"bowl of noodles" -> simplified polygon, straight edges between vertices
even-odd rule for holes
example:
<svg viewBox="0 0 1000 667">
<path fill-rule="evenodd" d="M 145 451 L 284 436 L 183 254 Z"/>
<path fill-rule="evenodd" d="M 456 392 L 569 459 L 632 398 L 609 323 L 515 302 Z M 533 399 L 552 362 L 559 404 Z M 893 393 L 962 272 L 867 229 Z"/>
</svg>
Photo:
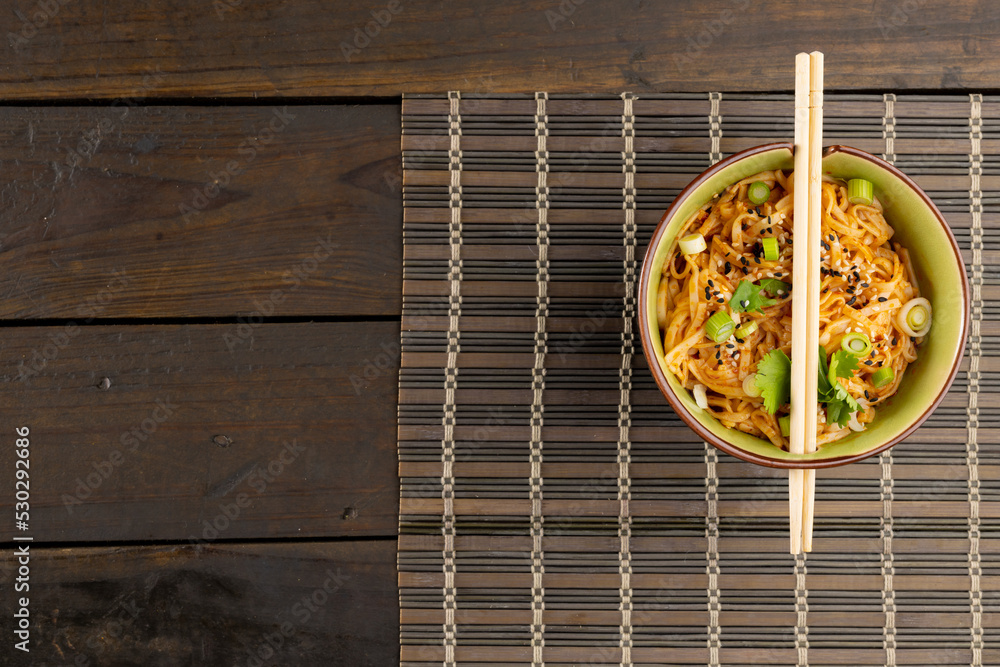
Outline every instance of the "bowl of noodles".
<svg viewBox="0 0 1000 667">
<path fill-rule="evenodd" d="M 719 449 L 749 462 L 780 468 L 823 468 L 851 463 L 883 451 L 910 435 L 938 406 L 953 381 L 962 358 L 969 320 L 969 287 L 959 246 L 939 210 L 916 184 L 891 164 L 858 149 L 830 146 L 823 153 L 820 331 L 816 453 L 789 453 L 788 427 L 791 338 L 793 227 L 793 144 L 777 143 L 750 148 L 714 165 L 691 182 L 668 209 L 652 236 L 640 275 L 640 333 L 651 373 L 670 404 L 696 434 Z"/>
</svg>

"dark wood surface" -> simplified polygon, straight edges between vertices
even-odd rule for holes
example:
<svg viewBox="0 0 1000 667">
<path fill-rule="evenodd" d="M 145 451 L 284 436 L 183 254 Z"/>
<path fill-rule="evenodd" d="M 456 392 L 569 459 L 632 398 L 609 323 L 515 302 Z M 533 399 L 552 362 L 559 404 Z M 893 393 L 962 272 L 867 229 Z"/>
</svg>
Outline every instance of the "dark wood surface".
<svg viewBox="0 0 1000 667">
<path fill-rule="evenodd" d="M 58 548 L 38 548 L 33 552 L 32 605 L 35 632 L 46 639 L 35 643 L 30 661 L 15 661 L 7 645 L 0 657 L 0 664 L 29 664 L 38 667 L 72 665 L 110 666 L 247 665 L 254 654 L 271 665 L 351 664 L 378 667 L 395 664 L 398 658 L 398 616 L 386 611 L 396 609 L 395 574 L 395 539 L 346 542 L 243 543 L 239 544 Z"/>
<path fill-rule="evenodd" d="M 6 328 L 0 363 L 16 372 L 0 396 L 2 412 L 35 432 L 31 463 L 33 538 L 47 542 L 176 541 L 393 535 L 397 524 L 398 489 L 395 458 L 395 398 L 397 393 L 399 325 L 394 322 L 259 324 L 230 349 L 226 336 L 239 339 L 239 324 L 87 326 L 68 337 L 66 327 L 37 327 L 16 332 Z M 69 342 L 36 373 L 30 359 L 61 333 Z"/>
<path fill-rule="evenodd" d="M 4 166 L 4 198 L 0 213 L 0 245 L 9 270 L 0 275 L 0 317 L 11 319 L 37 318 L 216 317 L 261 314 L 268 316 L 399 316 L 401 237 L 395 221 L 400 217 L 399 104 L 362 106 L 141 107 L 7 107 L 0 116 L 0 161 Z"/>
<path fill-rule="evenodd" d="M 27 40 L 22 33 L 33 33 L 13 11 L 0 14 L 0 34 L 19 34 L 0 68 L 0 99 L 112 98 L 138 95 L 157 97 L 397 96 L 404 92 L 435 92 L 452 89 L 488 92 L 547 90 L 551 92 L 618 91 L 790 90 L 793 86 L 792 67 L 784 66 L 800 49 L 826 52 L 829 89 L 996 89 L 1000 64 L 1000 34 L 993 27 L 1000 14 L 1000 6 L 987 0 L 954 3 L 935 0 L 855 2 L 828 4 L 779 0 L 763 3 L 739 0 L 676 2 L 585 0 L 446 1 L 388 0 L 371 3 L 275 0 L 163 0 L 139 4 L 125 0 L 112 0 L 99 6 L 84 2 L 68 2 Z M 37 4 L 24 0 L 17 3 L 26 17 Z"/>
<path fill-rule="evenodd" d="M 0 279 L 1 469 L 13 470 L 12 426 L 32 426 L 32 599 L 34 655 L 26 659 L 0 647 L 0 665 L 246 664 L 247 652 L 281 629 L 296 601 L 324 584 L 329 569 L 347 573 L 346 584 L 285 641 L 271 665 L 391 665 L 399 659 L 395 562 L 398 498 L 395 424 L 401 296 L 400 94 L 455 89 L 471 92 L 767 91 L 792 89 L 791 55 L 802 49 L 826 51 L 828 90 L 994 91 L 1000 88 L 1000 6 L 987 2 L 750 3 L 739 0 L 653 3 L 591 0 L 359 3 L 278 0 L 46 2 L 18 0 L 0 9 Z M 10 638 L 17 562 L 10 541 L 0 555 L 0 626 Z M 70 513 L 63 498 L 121 448 L 123 461 Z M 291 437 L 308 448 L 260 492 L 251 485 Z M 158 398 L 178 407 L 133 452 L 121 437 L 154 415 Z M 363 49 L 351 47 L 358 32 L 378 17 L 386 23 Z M 14 501 L 9 472 L 3 475 L 0 514 L 9 517 Z M 276 113 L 295 115 L 267 142 L 260 142 Z M 222 515 L 229 523 L 215 539 L 203 527 Z M 210 186 L 232 161 L 236 173 L 216 191 Z M 333 247 L 321 262 L 315 254 L 319 240 Z M 240 492 L 249 504 L 229 519 Z M 193 189 L 210 192 L 200 207 Z"/>
</svg>

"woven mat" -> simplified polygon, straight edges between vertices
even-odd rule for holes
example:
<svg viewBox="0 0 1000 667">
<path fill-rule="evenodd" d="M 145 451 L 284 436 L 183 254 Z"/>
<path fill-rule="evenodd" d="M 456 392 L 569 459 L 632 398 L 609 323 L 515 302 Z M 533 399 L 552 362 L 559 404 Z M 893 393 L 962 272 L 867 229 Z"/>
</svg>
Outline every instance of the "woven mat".
<svg viewBox="0 0 1000 667">
<path fill-rule="evenodd" d="M 1000 443 L 1000 316 L 1000 168 L 997 157 L 1000 102 L 979 96 L 826 95 L 825 144 L 843 143 L 886 156 L 919 183 L 945 213 L 963 249 L 973 287 L 971 338 L 960 374 L 943 404 L 917 433 L 879 458 L 818 473 L 814 553 L 798 558 L 788 555 L 787 475 L 747 464 L 707 447 L 681 422 L 656 388 L 642 354 L 635 319 L 638 268 L 655 224 L 681 188 L 709 164 L 740 149 L 793 136 L 792 97 L 787 95 L 449 95 L 403 99 L 404 213 L 404 301 L 399 406 L 401 663 L 406 666 L 453 665 L 999 665 Z"/>
</svg>

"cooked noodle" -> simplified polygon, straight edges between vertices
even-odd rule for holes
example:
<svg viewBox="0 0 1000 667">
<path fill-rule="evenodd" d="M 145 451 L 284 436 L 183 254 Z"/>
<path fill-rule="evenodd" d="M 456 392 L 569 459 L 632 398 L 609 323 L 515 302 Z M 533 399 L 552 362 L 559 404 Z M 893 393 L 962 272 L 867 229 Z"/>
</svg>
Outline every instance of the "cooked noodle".
<svg viewBox="0 0 1000 667">
<path fill-rule="evenodd" d="M 771 441 L 776 446 L 787 449 L 787 439 L 781 435 L 778 419 L 789 411 L 785 404 L 773 415 L 764 410 L 763 399 L 746 394 L 742 381 L 756 370 L 761 357 L 778 347 L 791 357 L 791 294 L 773 295 L 779 302 L 758 312 L 733 313 L 728 305 L 735 289 L 742 280 L 756 281 L 771 277 L 792 283 L 792 174 L 768 170 L 739 181 L 714 198 L 686 221 L 676 238 L 697 232 L 705 236 L 707 251 L 689 255 L 680 254 L 676 239 L 665 263 L 659 289 L 658 315 L 667 367 L 689 391 L 698 383 L 707 387 L 708 409 L 722 424 Z M 884 218 L 877 198 L 871 206 L 849 203 L 845 183 L 827 178 L 822 184 L 822 276 L 820 308 L 820 342 L 828 355 L 840 347 L 843 336 L 854 331 L 866 334 L 874 347 L 870 355 L 863 358 L 853 377 L 839 381 L 864 409 L 853 416 L 861 427 L 875 419 L 875 407 L 896 392 L 908 364 L 917 358 L 916 344 L 920 342 L 901 331 L 895 317 L 901 306 L 919 295 L 906 249 L 890 241 L 893 231 Z M 732 337 L 718 344 L 706 337 L 705 322 L 720 310 L 745 323 L 755 320 L 759 328 L 743 340 Z M 821 405 L 817 414 L 817 443 L 822 445 L 848 435 L 852 430 L 827 421 Z M 756 207 L 747 197 L 747 187 L 758 180 L 771 187 L 769 200 Z M 765 261 L 759 241 L 766 236 L 778 238 L 780 253 L 778 261 Z M 886 365 L 894 369 L 893 381 L 876 389 L 870 376 Z"/>
</svg>

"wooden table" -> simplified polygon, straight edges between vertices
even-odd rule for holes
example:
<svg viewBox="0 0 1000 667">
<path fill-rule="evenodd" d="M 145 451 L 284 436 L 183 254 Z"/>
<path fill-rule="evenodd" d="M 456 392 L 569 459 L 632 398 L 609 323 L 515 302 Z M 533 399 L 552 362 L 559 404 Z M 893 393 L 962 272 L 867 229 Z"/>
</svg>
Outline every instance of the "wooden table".
<svg viewBox="0 0 1000 667">
<path fill-rule="evenodd" d="M 395 427 L 401 304 L 400 94 L 408 92 L 533 92 L 790 91 L 794 52 L 824 50 L 829 91 L 987 92 L 1000 88 L 1000 4 L 927 1 L 811 5 L 790 1 L 616 2 L 594 0 L 334 3 L 267 0 L 19 1 L 0 11 L 3 57 L 0 67 L 0 226 L 3 384 L 0 510 L 14 512 L 15 427 L 30 427 L 30 520 L 24 532 L 5 519 L 5 534 L 32 537 L 30 544 L 30 656 L 10 649 L 19 554 L 8 537 L 1 557 L 5 637 L 0 664 L 248 664 L 274 646 L 288 665 L 391 665 L 399 660 L 399 620 L 395 566 L 399 495 Z"/>
</svg>

